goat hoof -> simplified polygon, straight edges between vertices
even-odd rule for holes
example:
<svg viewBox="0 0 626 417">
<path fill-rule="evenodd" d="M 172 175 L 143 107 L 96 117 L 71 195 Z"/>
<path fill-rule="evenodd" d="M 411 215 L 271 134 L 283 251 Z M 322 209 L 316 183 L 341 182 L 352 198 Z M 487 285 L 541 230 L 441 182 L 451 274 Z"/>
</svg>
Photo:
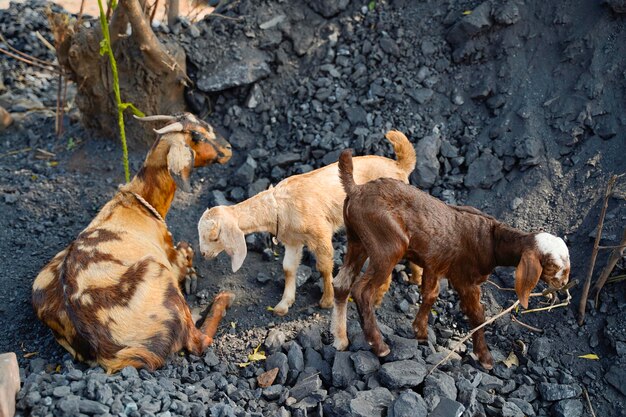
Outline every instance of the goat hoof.
<svg viewBox="0 0 626 417">
<path fill-rule="evenodd" d="M 343 351 L 347 349 L 349 345 L 348 339 L 344 340 L 337 338 L 335 338 L 333 345 L 337 351 Z"/>
<path fill-rule="evenodd" d="M 493 363 L 483 362 L 481 361 L 480 363 L 483 368 L 488 371 L 493 369 Z"/>
<path fill-rule="evenodd" d="M 274 313 L 275 314 L 279 316 L 285 316 L 288 312 L 288 307 L 284 306 L 276 305 L 278 306 L 275 306 L 273 311 Z"/>
<path fill-rule="evenodd" d="M 374 349 L 377 356 L 381 358 L 384 357 L 388 356 L 390 353 L 390 349 L 387 344 L 383 343 L 381 346 L 375 349 Z"/>
</svg>

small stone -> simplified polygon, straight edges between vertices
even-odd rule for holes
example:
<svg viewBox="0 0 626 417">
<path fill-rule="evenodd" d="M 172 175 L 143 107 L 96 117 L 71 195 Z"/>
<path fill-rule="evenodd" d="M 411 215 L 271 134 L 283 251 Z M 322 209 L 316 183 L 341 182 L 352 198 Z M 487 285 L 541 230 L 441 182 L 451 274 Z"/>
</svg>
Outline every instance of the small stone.
<svg viewBox="0 0 626 417">
<path fill-rule="evenodd" d="M 281 352 L 277 352 L 267 357 L 265 365 L 266 372 L 274 368 L 278 368 L 279 370 L 278 374 L 275 381 L 278 384 L 283 384 L 286 382 L 289 370 L 287 356 Z"/>
<path fill-rule="evenodd" d="M 236 184 L 242 185 L 249 184 L 253 182 L 257 165 L 256 161 L 249 154 L 245 161 L 235 172 L 233 178 Z"/>
<path fill-rule="evenodd" d="M 274 385 L 264 388 L 262 393 L 264 398 L 271 401 L 277 400 L 280 396 L 283 390 L 284 389 L 282 385 Z"/>
<path fill-rule="evenodd" d="M 81 399 L 78 404 L 79 410 L 82 413 L 90 415 L 108 413 L 110 409 L 109 407 L 105 405 L 98 402 L 86 399 Z"/>
<path fill-rule="evenodd" d="M 247 192 L 248 198 L 250 198 L 263 191 L 267 189 L 270 183 L 270 180 L 266 178 L 259 178 L 251 184 L 248 188 Z"/>
<path fill-rule="evenodd" d="M 303 284 L 307 282 L 312 275 L 312 269 L 308 266 L 300 264 L 298 268 L 296 274 L 296 287 L 298 288 L 302 286 Z"/>
<path fill-rule="evenodd" d="M 398 310 L 399 310 L 404 313 L 408 313 L 410 309 L 410 306 L 407 300 L 406 299 L 402 299 L 398 304 L 397 306 Z"/>
<path fill-rule="evenodd" d="M 387 417 L 427 417 L 428 413 L 426 405 L 421 396 L 413 391 L 408 390 L 401 393 L 397 400 L 394 401 L 389 408 Z"/>
<path fill-rule="evenodd" d="M 312 348 L 318 351 L 322 349 L 323 344 L 321 338 L 322 331 L 319 325 L 312 325 L 302 330 L 298 335 L 298 340 L 303 349 Z"/>
<path fill-rule="evenodd" d="M 469 188 L 489 188 L 503 177 L 502 169 L 503 167 L 502 161 L 492 154 L 486 153 L 477 158 L 470 164 L 467 175 L 465 176 L 464 181 L 465 186 Z"/>
<path fill-rule="evenodd" d="M 259 273 L 257 276 L 257 282 L 264 284 L 272 280 L 272 277 L 267 273 L 263 272 L 259 272 Z"/>
<path fill-rule="evenodd" d="M 285 342 L 286 338 L 286 334 L 277 328 L 270 330 L 264 342 L 266 348 L 269 353 L 273 353 L 279 351 Z"/>
<path fill-rule="evenodd" d="M 386 388 L 379 387 L 368 391 L 361 391 L 357 393 L 355 398 L 350 401 L 350 406 L 351 416 L 358 417 L 383 417 L 387 409 L 394 399 L 394 395 Z"/>
<path fill-rule="evenodd" d="M 609 384 L 610 384 L 619 391 L 626 397 L 626 365 L 620 364 L 615 364 L 610 367 L 608 372 L 606 373 L 605 378 Z"/>
<path fill-rule="evenodd" d="M 332 368 L 332 374 L 333 386 L 340 388 L 347 388 L 351 382 L 357 378 L 356 372 L 354 370 L 352 361 L 350 358 L 351 352 L 346 352 L 340 351 L 335 354 L 335 356 Z"/>
<path fill-rule="evenodd" d="M 296 385 L 289 390 L 289 395 L 299 401 L 301 400 L 322 387 L 322 382 L 318 374 L 316 374 L 311 376 L 304 378 L 296 383 Z"/>
<path fill-rule="evenodd" d="M 505 402 L 504 406 L 502 408 L 502 417 L 525 417 L 526 415 L 515 403 L 511 402 Z"/>
<path fill-rule="evenodd" d="M 70 416 L 78 414 L 80 411 L 79 407 L 80 401 L 80 397 L 73 395 L 67 395 L 60 399 L 56 406 L 60 410 L 62 411 L 64 415 Z"/>
<path fill-rule="evenodd" d="M 417 164 L 412 176 L 415 182 L 420 188 L 425 189 L 432 187 L 439 176 L 440 162 L 439 164 L 438 156 L 441 144 L 441 136 L 438 126 L 435 126 L 431 134 L 419 140 L 415 148 L 417 156 Z"/>
<path fill-rule="evenodd" d="M 551 345 L 552 341 L 546 337 L 541 337 L 534 339 L 528 351 L 534 361 L 538 362 L 550 356 L 551 349 Z"/>
<path fill-rule="evenodd" d="M 400 56 L 400 49 L 397 44 L 393 39 L 388 36 L 383 36 L 380 40 L 380 46 L 383 51 L 388 54 L 398 57 Z"/>
<path fill-rule="evenodd" d="M 71 390 L 69 386 L 65 385 L 67 386 L 59 386 L 54 388 L 53 393 L 54 397 L 62 398 L 71 394 Z"/>
<path fill-rule="evenodd" d="M 189 34 L 192 38 L 196 38 L 200 37 L 201 33 L 197 26 L 197 25 L 194 24 L 189 27 Z"/>
<path fill-rule="evenodd" d="M 330 385 L 332 384 L 332 372 L 331 367 L 328 362 L 323 359 L 320 353 L 315 350 L 311 348 L 306 348 L 304 356 L 305 360 L 305 368 L 311 368 L 315 369 L 319 372 L 321 377 L 325 384 Z"/>
<path fill-rule="evenodd" d="M 259 27 L 260 29 L 265 30 L 270 29 L 276 26 L 284 21 L 286 17 L 284 14 L 282 14 L 276 16 L 269 20 L 260 24 Z"/>
<path fill-rule="evenodd" d="M 457 400 L 457 390 L 454 378 L 443 372 L 436 371 L 425 378 L 423 394 L 426 397 L 433 394 L 454 400 Z"/>
<path fill-rule="evenodd" d="M 397 389 L 407 387 L 414 387 L 421 384 L 428 372 L 428 371 L 425 365 L 414 360 L 402 360 L 404 361 L 391 362 L 384 364 L 380 369 L 378 374 L 382 385 L 392 389 Z"/>
<path fill-rule="evenodd" d="M 539 384 L 539 392 L 543 399 L 547 401 L 556 401 L 580 396 L 582 392 L 581 388 L 577 385 L 560 384 L 543 382 Z"/>
<path fill-rule="evenodd" d="M 581 417 L 583 414 L 583 405 L 581 401 L 577 399 L 568 399 L 557 402 L 552 408 L 553 417 Z"/>
<path fill-rule="evenodd" d="M 463 405 L 457 402 L 444 397 L 439 402 L 435 408 L 427 417 L 460 417 L 465 409 Z"/>
<path fill-rule="evenodd" d="M 432 89 L 426 88 L 419 88 L 417 89 L 410 89 L 406 90 L 407 94 L 417 102 L 421 105 L 427 103 L 432 97 L 434 93 Z"/>
<path fill-rule="evenodd" d="M 375 354 L 370 351 L 359 351 L 354 353 L 350 356 L 353 362 L 357 374 L 362 375 L 367 375 L 376 371 L 381 367 L 380 362 L 378 358 Z"/>
<path fill-rule="evenodd" d="M 415 358 L 419 353 L 419 342 L 415 339 L 409 339 L 394 335 L 388 336 L 388 340 L 391 352 L 386 358 L 386 360 L 391 362 L 395 361 L 411 359 Z"/>
<path fill-rule="evenodd" d="M 304 360 L 302 350 L 300 346 L 296 342 L 292 342 L 288 350 L 288 355 L 287 353 L 288 360 L 288 364 L 290 369 L 300 372 L 304 369 Z"/>
</svg>

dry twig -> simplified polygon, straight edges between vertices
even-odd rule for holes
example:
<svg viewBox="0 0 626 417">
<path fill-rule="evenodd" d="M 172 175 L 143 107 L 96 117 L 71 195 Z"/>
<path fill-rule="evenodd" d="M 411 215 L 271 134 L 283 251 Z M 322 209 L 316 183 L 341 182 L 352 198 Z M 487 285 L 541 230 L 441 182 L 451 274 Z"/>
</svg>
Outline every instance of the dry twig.
<svg viewBox="0 0 626 417">
<path fill-rule="evenodd" d="M 583 388 L 583 392 L 592 417 L 596 417 L 595 413 L 593 408 L 587 391 L 586 388 Z"/>
<path fill-rule="evenodd" d="M 595 303 L 596 309 L 599 301 L 599 296 L 601 291 L 608 279 L 611 273 L 615 267 L 617 263 L 622 257 L 626 248 L 626 229 L 624 229 L 622 239 L 619 246 L 613 249 L 606 265 L 602 271 L 598 279 L 591 292 L 593 298 L 594 297 Z"/>
<path fill-rule="evenodd" d="M 613 187 L 618 177 L 614 174 L 608 181 L 604 197 L 603 206 L 601 212 L 596 235 L 592 252 L 588 271 L 584 285 L 579 305 L 578 311 L 579 315 L 578 319 L 578 323 L 581 327 L 584 322 L 585 313 L 589 290 L 598 252 L 598 249 L 601 238 L 603 226 L 609 199 L 611 195 Z"/>
</svg>

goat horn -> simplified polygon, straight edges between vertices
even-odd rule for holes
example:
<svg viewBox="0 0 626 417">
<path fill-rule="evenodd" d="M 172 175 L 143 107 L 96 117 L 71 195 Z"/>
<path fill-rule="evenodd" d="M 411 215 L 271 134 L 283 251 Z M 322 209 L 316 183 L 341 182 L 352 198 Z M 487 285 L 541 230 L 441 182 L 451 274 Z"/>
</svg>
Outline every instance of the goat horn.
<svg viewBox="0 0 626 417">
<path fill-rule="evenodd" d="M 157 115 L 141 117 L 137 116 L 138 115 L 133 115 L 137 120 L 142 121 L 148 122 L 155 121 L 171 121 L 176 120 L 176 116 L 164 115 Z"/>
<path fill-rule="evenodd" d="M 160 129 L 154 129 L 155 132 L 160 135 L 167 134 L 165 133 L 179 132 L 183 131 L 183 124 L 179 122 L 177 122 L 168 125 Z"/>
</svg>

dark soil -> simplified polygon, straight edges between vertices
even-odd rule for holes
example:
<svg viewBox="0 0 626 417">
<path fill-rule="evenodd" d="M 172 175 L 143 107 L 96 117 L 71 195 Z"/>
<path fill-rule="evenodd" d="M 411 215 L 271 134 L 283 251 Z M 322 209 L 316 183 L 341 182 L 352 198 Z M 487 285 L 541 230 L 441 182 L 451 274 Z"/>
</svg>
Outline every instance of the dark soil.
<svg viewBox="0 0 626 417">
<path fill-rule="evenodd" d="M 302 262 L 314 272 L 298 290 L 296 302 L 286 317 L 276 317 L 266 308 L 279 302 L 282 291 L 281 257 L 269 255 L 270 237 L 261 234 L 249 239 L 249 254 L 241 270 L 232 274 L 226 254 L 211 262 L 196 256 L 200 290 L 188 300 L 195 310 L 202 310 L 219 289 L 233 290 L 238 297 L 219 330 L 215 346 L 204 358 L 177 356 L 156 373 L 126 371 L 111 377 L 72 361 L 34 314 L 30 302 L 31 283 L 41 268 L 85 227 L 123 179 L 120 146 L 83 129 L 74 110 L 66 117 L 66 134 L 55 137 L 53 108 L 56 98 L 56 77 L 2 56 L 1 63 L 0 104 L 12 113 L 16 122 L 0 135 L 0 350 L 17 352 L 25 383 L 18 402 L 19 415 L 75 414 L 178 415 L 384 415 L 372 403 L 388 405 L 398 397 L 385 415 L 420 415 L 421 406 L 430 411 L 445 397 L 465 405 L 468 415 L 590 415 L 581 389 L 587 390 L 597 416 L 618 416 L 626 413 L 626 288 L 622 282 L 605 286 L 599 306 L 589 305 L 585 326 L 577 326 L 574 315 L 587 270 L 605 186 L 610 175 L 626 173 L 626 77 L 626 18 L 618 3 L 559 1 L 490 2 L 378 1 L 372 11 L 362 4 L 333 1 L 289 2 L 241 1 L 223 13 L 240 21 L 212 16 L 192 27 L 183 22 L 175 34 L 159 34 L 180 40 L 188 53 L 188 69 L 197 86 L 187 92 L 190 107 L 226 133 L 236 152 L 229 165 L 197 169 L 192 193 L 179 192 L 166 219 L 175 238 L 197 245 L 197 221 L 206 208 L 224 200 L 237 203 L 285 177 L 334 162 L 342 148 L 353 147 L 358 154 L 392 154 L 382 135 L 389 127 L 404 130 L 418 148 L 418 166 L 411 182 L 450 203 L 470 204 L 525 231 L 543 230 L 563 236 L 570 247 L 574 299 L 569 307 L 519 316 L 522 321 L 546 331 L 540 336 L 504 318 L 490 326 L 486 337 L 498 361 L 515 352 L 521 364 L 508 368 L 500 362 L 490 374 L 500 382 L 489 380 L 466 352 L 441 368 L 457 385 L 451 394 L 444 376 L 411 385 L 418 398 L 393 387 L 388 400 L 378 373 L 358 375 L 330 348 L 329 311 L 319 310 L 320 285 L 313 258 L 307 254 Z M 257 388 L 254 376 L 266 369 L 263 362 L 237 367 L 262 342 L 267 353 L 302 349 L 308 366 L 320 372 L 321 384 L 294 403 L 295 382 L 315 373 L 289 364 L 289 374 L 273 392 Z M 0 11 L 0 30 L 13 46 L 44 59 L 54 58 L 31 33 L 37 29 L 50 40 L 41 3 L 32 2 Z M 432 352 L 451 347 L 468 329 L 454 290 L 443 288 L 431 321 L 431 345 L 419 347 L 412 361 L 430 364 Z M 377 314 L 387 337 L 414 338 L 410 325 L 419 305 L 419 290 L 405 282 L 403 271 L 397 271 L 391 288 Z M 601 244 L 617 245 L 626 224 L 626 181 L 622 178 L 609 204 Z M 514 296 L 485 283 L 482 298 L 489 317 L 514 302 Z M 513 287 L 512 269 L 501 269 L 491 278 L 500 286 Z M 366 349 L 359 341 L 355 309 L 351 308 L 352 350 Z M 132 169 L 136 172 L 146 153 L 131 152 Z M 344 239 L 339 233 L 336 240 L 338 266 L 342 258 Z M 402 403 L 417 401 L 413 414 L 401 414 Z M 622 258 L 613 275 L 624 274 L 625 262 Z M 598 257 L 597 270 L 604 266 L 606 250 Z M 274 279 L 260 284 L 258 275 L 268 274 Z M 521 353 L 518 340 L 532 349 Z M 600 360 L 579 358 L 593 352 Z M 462 380 L 476 383 L 464 391 Z M 165 391 L 150 392 L 152 383 Z M 311 334 L 321 334 L 321 345 Z"/>
</svg>

